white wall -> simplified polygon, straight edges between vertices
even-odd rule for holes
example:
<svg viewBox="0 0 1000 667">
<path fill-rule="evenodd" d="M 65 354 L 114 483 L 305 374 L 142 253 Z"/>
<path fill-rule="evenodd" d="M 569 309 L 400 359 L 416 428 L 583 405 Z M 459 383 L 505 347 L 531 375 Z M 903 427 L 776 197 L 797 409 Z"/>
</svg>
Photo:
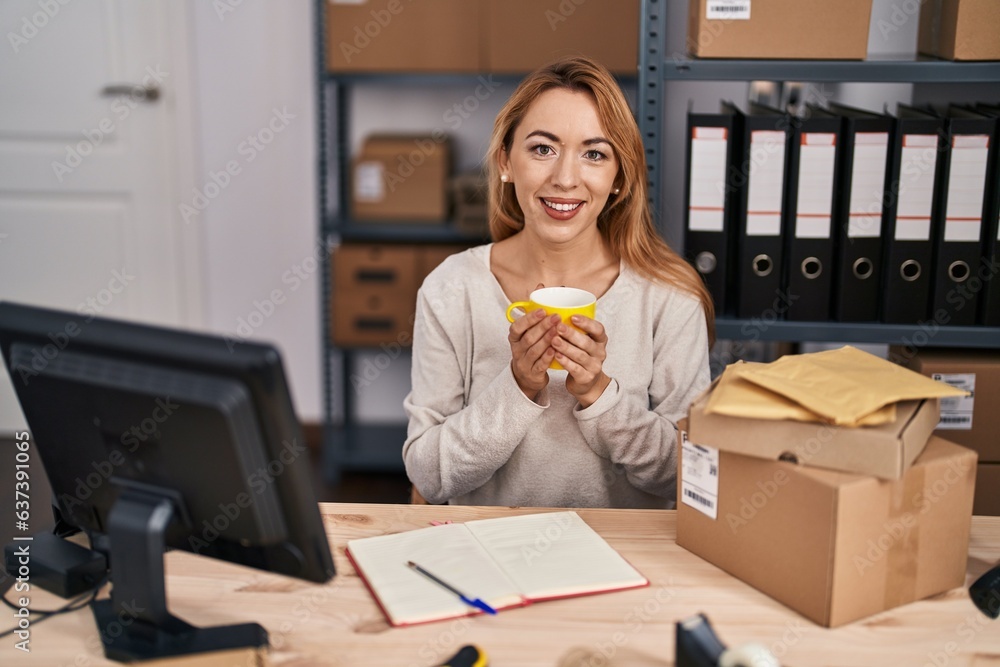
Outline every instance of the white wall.
<svg viewBox="0 0 1000 667">
<path fill-rule="evenodd" d="M 246 336 L 276 343 L 282 352 L 297 411 L 304 421 L 317 421 L 322 417 L 319 314 L 321 278 L 316 245 L 317 229 L 315 74 L 313 4 L 310 0 L 269 0 L 261 3 L 230 0 L 207 2 L 188 0 L 192 26 L 194 99 L 199 172 L 194 180 L 206 194 L 214 194 L 212 174 L 225 173 L 228 163 L 236 173 L 191 221 L 203 230 L 204 324 L 211 331 L 236 338 Z M 249 137 L 260 138 L 255 147 Z"/>
</svg>

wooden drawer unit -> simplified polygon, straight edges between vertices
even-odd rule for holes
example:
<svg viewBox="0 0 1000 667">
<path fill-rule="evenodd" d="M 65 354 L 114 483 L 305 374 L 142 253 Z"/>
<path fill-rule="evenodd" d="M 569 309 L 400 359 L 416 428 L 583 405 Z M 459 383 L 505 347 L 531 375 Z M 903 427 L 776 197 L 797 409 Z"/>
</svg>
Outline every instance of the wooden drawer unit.
<svg viewBox="0 0 1000 667">
<path fill-rule="evenodd" d="M 392 343 L 408 346 L 412 344 L 412 330 L 418 289 L 428 274 L 450 255 L 465 250 L 468 246 L 451 244 L 426 245 L 378 244 L 346 244 L 338 247 L 332 255 L 333 301 L 330 315 L 333 343 L 340 347 L 368 347 Z"/>
<path fill-rule="evenodd" d="M 333 253 L 333 302 L 330 315 L 333 342 L 340 347 L 363 347 L 395 342 L 404 345 L 410 345 L 418 284 L 418 248 L 410 246 L 375 244 L 340 245 Z"/>
</svg>

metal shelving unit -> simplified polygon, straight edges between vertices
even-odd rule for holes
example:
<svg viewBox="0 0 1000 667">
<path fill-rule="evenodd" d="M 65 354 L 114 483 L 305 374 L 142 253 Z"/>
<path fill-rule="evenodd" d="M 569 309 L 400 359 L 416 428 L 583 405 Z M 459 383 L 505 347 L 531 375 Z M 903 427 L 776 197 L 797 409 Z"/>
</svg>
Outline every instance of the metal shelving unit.
<svg viewBox="0 0 1000 667">
<path fill-rule="evenodd" d="M 337 75 L 329 73 L 326 66 L 324 0 L 316 0 L 314 7 L 316 58 L 317 134 L 319 146 L 317 153 L 318 199 L 318 235 L 328 251 L 323 255 L 320 297 L 323 416 L 322 443 L 323 475 L 330 482 L 335 482 L 343 469 L 402 471 L 401 446 L 406 434 L 406 424 L 362 424 L 354 419 L 354 396 L 349 380 L 354 355 L 353 350 L 337 348 L 332 344 L 331 309 L 331 278 L 330 251 L 342 241 L 372 242 L 431 243 L 464 242 L 469 236 L 449 226 L 357 223 L 344 215 L 348 211 L 349 119 L 348 98 L 352 87 L 365 84 L 396 85 L 426 85 L 450 80 L 447 76 Z M 341 392 L 343 417 L 341 424 L 336 422 L 333 402 L 337 392 Z M 331 366 L 337 354 L 341 354 L 341 369 L 336 378 Z M 331 165 L 335 166 L 336 182 L 331 184 Z"/>
<path fill-rule="evenodd" d="M 332 341 L 331 316 L 331 268 L 329 251 L 341 242 L 423 244 L 477 244 L 487 240 L 484 235 L 457 228 L 450 223 L 438 224 L 356 221 L 349 217 L 349 180 L 351 119 L 349 100 L 353 90 L 364 86 L 419 88 L 443 85 L 475 85 L 483 79 L 504 84 L 517 83 L 522 75 L 466 73 L 331 73 L 326 70 L 324 0 L 315 0 L 314 7 L 316 58 L 317 132 L 319 144 L 317 159 L 319 219 L 318 232 L 328 251 L 323 260 L 320 311 L 322 315 L 323 462 L 325 478 L 334 482 L 343 469 L 370 470 L 402 470 L 401 447 L 406 435 L 406 423 L 360 423 L 355 418 L 355 395 L 349 381 L 357 349 L 336 347 Z M 333 407 L 338 392 L 342 397 L 342 420 Z M 336 373 L 331 367 L 339 354 L 342 361 L 340 372 Z"/>
<path fill-rule="evenodd" d="M 698 59 L 665 55 L 667 0 L 642 0 L 639 46 L 639 86 L 643 98 L 640 125 L 647 154 L 650 204 L 658 218 L 664 209 L 661 188 L 661 136 L 664 125 L 665 83 L 672 81 L 756 81 L 946 83 L 1000 83 L 1000 62 L 952 62 L 929 58 L 846 61 Z M 910 325 L 891 325 L 875 323 L 804 322 L 744 320 L 721 317 L 715 322 L 719 339 L 766 341 L 880 343 L 941 347 L 1000 348 L 1000 327 L 947 327 L 932 322 Z M 664 222 L 658 220 L 662 234 Z"/>
<path fill-rule="evenodd" d="M 457 228 L 450 223 L 442 225 L 359 222 L 349 217 L 350 113 L 349 100 L 353 90 L 365 86 L 396 87 L 418 90 L 425 87 L 448 85 L 476 85 L 484 80 L 508 85 L 511 91 L 525 74 L 469 73 L 331 73 L 326 70 L 324 0 L 314 0 L 319 151 L 318 156 L 319 211 L 318 232 L 329 250 L 340 242 L 428 244 L 476 244 L 489 241 L 486 237 Z M 332 343 L 330 320 L 331 286 L 330 252 L 324 256 L 322 271 L 323 285 L 321 292 L 324 421 L 323 436 L 324 477 L 334 481 L 342 469 L 385 470 L 402 470 L 401 446 L 406 434 L 406 424 L 365 424 L 354 420 L 354 392 L 349 381 L 354 350 L 337 348 Z M 343 423 L 336 424 L 333 401 L 338 383 L 343 395 Z M 337 353 L 343 356 L 342 372 L 336 378 L 330 364 Z M 635 76 L 618 76 L 623 87 L 637 85 Z"/>
</svg>

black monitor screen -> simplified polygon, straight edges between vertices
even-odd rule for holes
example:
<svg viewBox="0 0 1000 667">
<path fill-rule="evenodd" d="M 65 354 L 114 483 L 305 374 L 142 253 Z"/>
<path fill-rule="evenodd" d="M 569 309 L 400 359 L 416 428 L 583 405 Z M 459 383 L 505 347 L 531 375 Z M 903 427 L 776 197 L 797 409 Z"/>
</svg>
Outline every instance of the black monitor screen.
<svg viewBox="0 0 1000 667">
<path fill-rule="evenodd" d="M 125 534 L 143 535 L 156 522 L 164 545 L 321 583 L 334 575 L 331 553 L 312 488 L 308 451 L 296 420 L 278 351 L 270 345 L 244 342 L 234 346 L 223 338 L 0 302 L 0 349 L 50 483 L 61 519 L 88 533 L 95 548 L 108 552 L 113 587 L 123 584 L 115 562 L 115 542 L 129 542 Z"/>
</svg>

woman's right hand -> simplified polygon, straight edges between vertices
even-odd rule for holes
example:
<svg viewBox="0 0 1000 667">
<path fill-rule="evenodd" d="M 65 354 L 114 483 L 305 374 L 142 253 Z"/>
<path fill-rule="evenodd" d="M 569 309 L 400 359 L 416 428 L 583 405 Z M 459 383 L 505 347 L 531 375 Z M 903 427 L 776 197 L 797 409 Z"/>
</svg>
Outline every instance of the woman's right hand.
<svg viewBox="0 0 1000 667">
<path fill-rule="evenodd" d="M 548 368 L 554 357 L 555 351 L 552 346 L 552 341 L 557 335 L 556 327 L 562 319 L 556 314 L 546 317 L 544 310 L 539 309 L 528 313 L 511 324 L 508 337 L 512 355 L 511 369 L 518 386 L 529 399 L 534 400 L 538 394 L 548 383 Z"/>
</svg>

